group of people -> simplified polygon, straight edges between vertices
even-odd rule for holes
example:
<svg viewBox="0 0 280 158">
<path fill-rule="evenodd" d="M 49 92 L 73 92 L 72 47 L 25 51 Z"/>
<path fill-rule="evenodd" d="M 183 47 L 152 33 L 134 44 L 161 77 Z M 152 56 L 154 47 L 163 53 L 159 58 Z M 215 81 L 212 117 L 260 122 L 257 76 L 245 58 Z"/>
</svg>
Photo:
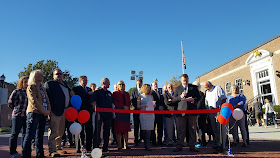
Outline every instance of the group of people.
<svg viewBox="0 0 280 158">
<path fill-rule="evenodd" d="M 265 102 L 264 106 L 259 100 L 257 97 L 255 100 L 255 102 L 252 107 L 252 111 L 254 112 L 254 117 L 255 115 L 256 122 L 259 127 L 263 125 L 264 125 L 264 128 L 267 128 L 268 124 L 268 119 L 271 118 L 273 122 L 276 129 L 278 128 L 277 121 L 276 123 L 275 116 L 276 113 L 274 109 L 274 104 L 267 98 L 264 100 Z M 264 108 L 265 110 L 262 109 Z"/>
<path fill-rule="evenodd" d="M 90 153 L 93 148 L 99 147 L 103 140 L 102 152 L 108 152 L 108 148 L 111 132 L 113 133 L 117 147 L 120 152 L 125 147 L 126 151 L 132 149 L 128 144 L 128 132 L 131 131 L 130 126 L 130 113 L 95 112 L 95 107 L 120 109 L 149 110 L 151 103 L 154 110 L 185 110 L 208 109 L 219 109 L 223 103 L 228 102 L 232 104 L 234 108 L 239 108 L 245 111 L 246 107 L 246 98 L 243 94 L 239 94 L 238 86 L 232 86 L 231 92 L 231 96 L 226 96 L 223 90 L 220 86 L 215 86 L 209 81 L 203 83 L 206 93 L 200 91 L 200 83 L 190 84 L 188 74 L 183 74 L 180 79 L 181 85 L 174 89 L 173 84 L 167 84 L 165 89 L 160 94 L 157 82 L 151 84 L 144 84 L 140 78 L 136 82 L 136 88 L 129 93 L 125 91 L 125 83 L 121 80 L 115 85 L 116 90 L 112 93 L 108 90 L 111 81 L 107 78 L 101 78 L 100 87 L 93 83 L 87 88 L 87 76 L 79 76 L 79 85 L 70 89 L 66 82 L 63 81 L 63 72 L 58 68 L 53 71 L 53 80 L 42 84 L 44 76 L 41 70 L 35 70 L 31 72 L 29 77 L 22 77 L 18 82 L 17 89 L 12 92 L 8 102 L 8 106 L 13 109 L 12 116 L 12 133 L 10 139 L 10 151 L 11 157 L 19 157 L 16 150 L 17 144 L 17 138 L 21 129 L 23 129 L 22 154 L 22 158 L 31 158 L 31 144 L 35 141 L 36 153 L 37 157 L 41 158 L 44 157 L 43 142 L 46 120 L 49 120 L 48 137 L 49 156 L 56 157 L 68 153 L 62 149 L 62 138 L 69 141 L 70 146 L 76 146 L 76 152 L 79 153 L 83 150 Z M 196 146 L 198 133 L 198 141 L 203 147 L 207 143 L 205 138 L 206 128 L 206 122 L 210 124 L 215 142 L 214 148 L 218 150 L 225 149 L 225 144 L 227 139 L 226 130 L 226 125 L 221 126 L 217 119 L 218 113 L 200 114 L 171 114 L 133 113 L 134 133 L 134 145 L 137 146 L 144 140 L 144 150 L 151 151 L 151 146 L 166 145 L 170 147 L 175 145 L 174 152 L 182 151 L 184 146 L 188 145 L 191 152 L 200 152 Z M 87 122 L 82 124 L 82 130 L 80 134 L 75 136 L 75 142 L 73 141 L 71 133 L 69 129 L 71 122 L 65 120 L 64 113 L 65 109 L 71 105 L 70 99 L 74 95 L 79 95 L 83 101 L 79 110 L 87 110 L 90 114 L 90 118 Z M 233 141 L 236 144 L 239 140 L 237 131 L 238 125 L 241 129 L 244 148 L 249 142 L 249 133 L 246 127 L 246 114 L 242 119 L 237 121 L 230 117 L 229 126 L 232 127 Z M 64 135 L 67 130 L 68 138 Z"/>
</svg>

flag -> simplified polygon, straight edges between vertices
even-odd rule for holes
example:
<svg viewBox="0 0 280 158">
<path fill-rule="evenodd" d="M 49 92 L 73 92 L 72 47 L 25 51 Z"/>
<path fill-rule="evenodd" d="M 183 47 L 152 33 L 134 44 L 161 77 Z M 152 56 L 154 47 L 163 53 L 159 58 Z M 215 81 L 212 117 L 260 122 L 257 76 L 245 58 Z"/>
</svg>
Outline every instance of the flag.
<svg viewBox="0 0 280 158">
<path fill-rule="evenodd" d="M 186 69 L 186 65 L 185 58 L 184 51 L 182 51 L 182 62 L 184 69 Z"/>
<path fill-rule="evenodd" d="M 181 43 L 182 55 L 182 63 L 183 69 L 186 69 L 186 64 L 185 57 L 183 49 L 183 41 L 181 39 Z"/>
</svg>

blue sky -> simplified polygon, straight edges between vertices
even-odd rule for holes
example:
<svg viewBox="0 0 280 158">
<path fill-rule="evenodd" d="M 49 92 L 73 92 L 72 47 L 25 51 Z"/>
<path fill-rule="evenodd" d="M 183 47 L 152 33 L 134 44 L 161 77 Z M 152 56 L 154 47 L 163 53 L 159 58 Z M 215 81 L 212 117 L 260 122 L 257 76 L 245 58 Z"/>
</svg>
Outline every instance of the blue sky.
<svg viewBox="0 0 280 158">
<path fill-rule="evenodd" d="M 279 9 L 280 1 L 276 0 L 237 0 L 233 1 L 217 0 L 110 0 L 95 1 L 91 0 L 31 0 L 27 1 L 17 0 L 1 0 L 0 8 L 0 74 L 5 73 L 7 83 L 18 80 L 18 73 L 30 63 L 34 64 L 38 61 L 50 59 L 58 61 L 60 68 L 70 70 L 71 74 L 77 77 L 81 75 L 87 75 L 90 83 L 95 82 L 99 86 L 101 77 L 108 77 L 113 85 L 120 80 L 125 80 L 127 90 L 135 85 L 135 81 L 130 81 L 130 70 L 144 71 L 144 83 L 150 83 L 157 77 L 160 88 L 165 82 L 170 80 L 171 75 L 178 76 L 182 74 L 181 55 L 181 38 L 183 40 L 187 66 L 185 72 L 189 75 L 191 83 L 197 77 L 241 54 L 280 33 L 280 14 Z"/>
</svg>

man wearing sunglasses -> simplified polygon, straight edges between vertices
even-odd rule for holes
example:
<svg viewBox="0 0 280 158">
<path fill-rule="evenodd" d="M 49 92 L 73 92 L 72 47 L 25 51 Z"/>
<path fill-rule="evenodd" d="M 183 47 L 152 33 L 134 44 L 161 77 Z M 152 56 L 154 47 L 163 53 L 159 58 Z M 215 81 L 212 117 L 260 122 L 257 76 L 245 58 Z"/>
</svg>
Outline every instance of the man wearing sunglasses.
<svg viewBox="0 0 280 158">
<path fill-rule="evenodd" d="M 63 80 L 63 74 L 61 70 L 62 69 L 56 68 L 53 72 L 53 78 L 54 80 L 46 82 L 44 86 L 47 92 L 50 102 L 52 115 L 50 116 L 49 141 L 48 143 L 50 156 L 53 157 L 57 157 L 63 154 L 66 154 L 67 152 L 62 150 L 61 147 L 62 137 L 64 133 L 65 127 L 65 120 L 64 113 L 65 109 L 69 106 L 70 100 L 70 96 L 74 95 L 74 93 Z"/>
</svg>

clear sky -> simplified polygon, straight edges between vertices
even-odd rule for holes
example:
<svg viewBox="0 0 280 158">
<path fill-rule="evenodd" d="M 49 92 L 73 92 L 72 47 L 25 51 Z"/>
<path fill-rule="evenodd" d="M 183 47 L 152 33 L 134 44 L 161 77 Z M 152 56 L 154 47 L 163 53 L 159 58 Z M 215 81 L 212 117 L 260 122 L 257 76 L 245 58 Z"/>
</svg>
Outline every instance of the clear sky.
<svg viewBox="0 0 280 158">
<path fill-rule="evenodd" d="M 88 76 L 89 83 L 95 82 L 99 86 L 101 77 L 108 77 L 111 81 L 111 85 L 121 80 L 125 81 L 127 90 L 135 85 L 135 81 L 130 81 L 130 70 L 144 71 L 144 83 L 150 83 L 157 77 L 160 88 L 165 82 L 170 80 L 171 75 L 178 76 L 182 74 L 181 51 L 181 38 L 183 42 L 187 66 L 185 72 L 189 75 L 191 83 L 197 77 L 226 62 L 280 33 L 280 21 L 279 0 L 236 0 L 232 1 L 218 0 L 98 0 L 30 0 L 26 1 L 20 0 L 0 0 L 0 75 L 5 74 L 7 83 L 18 80 L 18 73 L 30 63 L 34 64 L 38 61 L 50 59 L 58 61 L 59 65 L 62 70 L 68 69 L 76 77 L 83 75 Z"/>
</svg>

